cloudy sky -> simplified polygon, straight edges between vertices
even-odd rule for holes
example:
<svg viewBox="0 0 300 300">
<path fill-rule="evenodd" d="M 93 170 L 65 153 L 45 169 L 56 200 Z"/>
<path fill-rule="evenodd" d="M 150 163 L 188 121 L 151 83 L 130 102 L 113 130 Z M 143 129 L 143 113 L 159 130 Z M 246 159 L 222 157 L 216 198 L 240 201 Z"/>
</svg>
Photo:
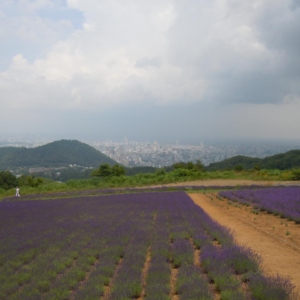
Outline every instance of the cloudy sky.
<svg viewBox="0 0 300 300">
<path fill-rule="evenodd" d="M 198 141 L 205 138 L 300 139 L 300 0 L 255 0 L 251 1 L 231 0 L 59 0 L 0 0 L 0 134 L 51 134 L 58 138 L 93 138 L 101 140 L 117 140 L 126 136 L 131 140 L 147 140 L 168 141 L 183 140 Z"/>
</svg>

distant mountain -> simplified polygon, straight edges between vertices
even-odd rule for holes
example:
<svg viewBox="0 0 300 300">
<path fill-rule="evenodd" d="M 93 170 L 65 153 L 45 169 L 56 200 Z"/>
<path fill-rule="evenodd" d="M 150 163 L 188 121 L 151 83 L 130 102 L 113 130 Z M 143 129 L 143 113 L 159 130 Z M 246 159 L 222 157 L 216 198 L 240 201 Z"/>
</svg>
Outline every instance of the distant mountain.
<svg viewBox="0 0 300 300">
<path fill-rule="evenodd" d="M 205 168 L 209 171 L 229 169 L 233 169 L 236 165 L 240 165 L 244 167 L 244 169 L 251 169 L 256 166 L 258 166 L 262 169 L 276 169 L 283 170 L 295 168 L 300 167 L 300 150 L 292 150 L 285 153 L 275 155 L 263 158 L 263 159 L 258 158 L 254 158 L 243 156 L 237 156 L 227 159 L 223 161 L 209 164 L 209 166 Z"/>
<path fill-rule="evenodd" d="M 118 163 L 94 148 L 84 143 L 74 140 L 60 140 L 41 146 L 35 148 L 15 147 L 0 147 L 0 170 L 12 168 L 25 167 L 51 167 L 64 166 L 72 164 L 88 167 L 97 167 L 101 164 L 106 163 L 113 165 Z"/>
</svg>

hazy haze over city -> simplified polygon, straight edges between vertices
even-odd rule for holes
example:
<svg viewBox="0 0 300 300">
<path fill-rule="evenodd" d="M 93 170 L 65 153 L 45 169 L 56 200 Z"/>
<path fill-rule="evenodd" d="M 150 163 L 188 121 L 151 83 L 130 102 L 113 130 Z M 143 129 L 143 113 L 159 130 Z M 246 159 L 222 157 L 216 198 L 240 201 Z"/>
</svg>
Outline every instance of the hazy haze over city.
<svg viewBox="0 0 300 300">
<path fill-rule="evenodd" d="M 300 0 L 259 0 L 255 1 L 215 0 L 210 1 L 198 0 L 177 1 L 167 0 L 136 1 L 118 0 L 25 0 L 13 1 L 5 0 L 0 2 L 0 136 L 7 136 L 27 134 L 49 136 L 51 140 L 63 138 L 71 139 L 120 140 L 127 136 L 129 140 L 168 142 L 200 142 L 204 139 L 218 139 L 299 140 L 300 117 Z"/>
</svg>

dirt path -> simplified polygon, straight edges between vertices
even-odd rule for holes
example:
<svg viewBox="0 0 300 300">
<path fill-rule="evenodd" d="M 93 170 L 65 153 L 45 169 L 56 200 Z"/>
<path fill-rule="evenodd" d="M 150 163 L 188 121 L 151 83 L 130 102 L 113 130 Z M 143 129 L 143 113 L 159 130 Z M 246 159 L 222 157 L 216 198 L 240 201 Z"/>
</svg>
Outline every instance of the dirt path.
<svg viewBox="0 0 300 300">
<path fill-rule="evenodd" d="M 172 183 L 152 186 L 152 187 L 171 186 L 238 186 L 236 185 L 243 186 L 257 185 L 268 186 L 274 186 L 281 185 L 286 186 L 295 185 L 300 186 L 300 181 L 258 181 L 252 180 L 232 179 L 209 179 L 205 180 L 200 180 L 188 181 L 176 183 Z"/>
<path fill-rule="evenodd" d="M 297 292 L 300 294 L 300 226 L 281 218 L 263 213 L 257 215 L 252 213 L 250 208 L 239 205 L 233 205 L 227 201 L 220 201 L 215 198 L 211 199 L 203 194 L 196 194 L 190 193 L 189 195 L 194 202 L 203 208 L 205 212 L 222 225 L 226 226 L 234 230 L 236 240 L 239 244 L 248 246 L 261 256 L 263 260 L 262 268 L 268 274 L 274 275 L 279 274 L 290 278 L 292 282 L 296 287 Z"/>
</svg>

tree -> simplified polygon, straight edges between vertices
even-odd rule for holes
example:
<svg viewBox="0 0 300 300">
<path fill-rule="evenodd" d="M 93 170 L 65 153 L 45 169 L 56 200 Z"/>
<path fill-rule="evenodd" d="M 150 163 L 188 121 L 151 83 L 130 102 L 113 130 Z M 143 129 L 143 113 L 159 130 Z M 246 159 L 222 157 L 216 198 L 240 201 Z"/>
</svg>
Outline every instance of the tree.
<svg viewBox="0 0 300 300">
<path fill-rule="evenodd" d="M 195 166 L 197 170 L 202 171 L 206 170 L 205 169 L 205 167 L 201 160 L 196 160 Z"/>
<path fill-rule="evenodd" d="M 98 169 L 99 175 L 97 176 L 103 177 L 107 177 L 111 175 L 111 169 L 109 164 L 103 164 L 99 166 L 99 171 Z"/>
<path fill-rule="evenodd" d="M 239 164 L 234 167 L 234 171 L 239 172 L 245 169 L 244 168 L 242 165 Z"/>
<path fill-rule="evenodd" d="M 173 164 L 173 168 L 176 170 L 177 169 L 186 169 L 194 171 L 203 171 L 206 169 L 201 161 L 202 160 L 196 160 L 196 163 L 191 162 L 193 161 L 186 162 L 188 163 L 181 162 Z"/>
<path fill-rule="evenodd" d="M 120 176 L 125 175 L 125 169 L 124 167 L 117 164 L 111 167 L 110 165 L 106 163 L 107 164 L 101 164 L 98 169 L 93 172 L 92 175 L 93 176 L 103 177 L 116 176 Z"/>
<path fill-rule="evenodd" d="M 112 176 L 120 176 L 125 175 L 125 169 L 124 167 L 117 164 L 116 164 L 111 168 L 111 172 Z"/>
<path fill-rule="evenodd" d="M 181 162 L 179 162 L 174 164 L 173 165 L 174 169 L 184 169 L 185 167 L 185 163 Z"/>
<path fill-rule="evenodd" d="M 187 161 L 186 168 L 189 170 L 193 170 L 195 167 L 193 163 L 194 162 L 189 161 L 188 163 Z"/>
<path fill-rule="evenodd" d="M 293 170 L 292 171 L 292 178 L 290 179 L 295 180 L 300 180 L 300 168 L 298 168 Z"/>
<path fill-rule="evenodd" d="M 18 181 L 16 177 L 11 172 L 7 171 L 0 171 L 0 188 L 7 190 L 17 186 L 18 185 Z"/>
<path fill-rule="evenodd" d="M 260 171 L 261 169 L 260 165 L 256 165 L 258 164 L 254 165 L 252 170 L 255 171 Z"/>
<path fill-rule="evenodd" d="M 18 182 L 20 186 L 24 186 L 37 187 L 45 182 L 44 181 L 42 178 L 36 177 L 33 175 L 23 175 L 18 178 Z"/>
<path fill-rule="evenodd" d="M 164 169 L 157 169 L 155 173 L 155 175 L 159 176 L 163 176 L 167 174 L 166 170 Z"/>
</svg>

